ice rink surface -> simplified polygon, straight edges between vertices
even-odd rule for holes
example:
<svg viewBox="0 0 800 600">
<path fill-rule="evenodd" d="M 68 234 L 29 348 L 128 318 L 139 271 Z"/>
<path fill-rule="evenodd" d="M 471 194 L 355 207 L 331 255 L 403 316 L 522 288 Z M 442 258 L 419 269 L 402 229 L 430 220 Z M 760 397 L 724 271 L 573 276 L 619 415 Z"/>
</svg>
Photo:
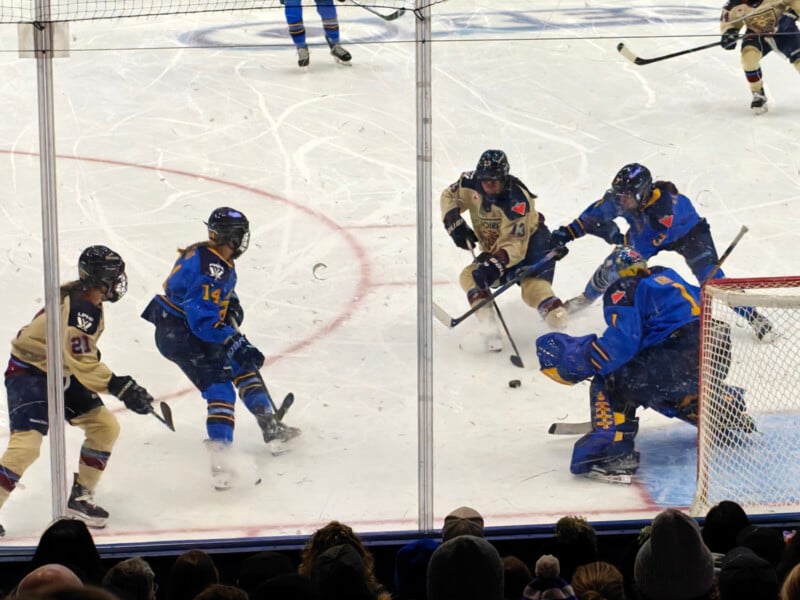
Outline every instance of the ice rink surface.
<svg viewBox="0 0 800 600">
<path fill-rule="evenodd" d="M 305 8 L 312 63 L 306 73 L 298 68 L 281 10 L 78 23 L 70 26 L 71 57 L 54 61 L 61 273 L 64 280 L 75 278 L 78 254 L 87 244 L 106 243 L 125 258 L 131 287 L 122 302 L 107 306 L 102 358 L 119 374 L 130 374 L 173 409 L 178 431 L 171 433 L 154 419 L 127 412 L 109 396 L 123 430 L 95 499 L 112 514 L 107 529 L 95 533 L 99 543 L 307 534 L 334 518 L 363 533 L 417 528 L 416 172 L 414 15 L 386 22 L 357 7 L 338 4 L 343 43 L 353 54 L 352 68 L 335 64 L 327 52 L 316 12 Z M 737 53 L 716 48 L 646 66 L 634 66 L 615 51 L 620 40 L 647 57 L 715 41 L 719 6 L 712 3 L 573 0 L 453 0 L 433 7 L 433 299 L 456 316 L 467 308 L 456 278 L 471 257 L 454 246 L 439 223 L 438 194 L 491 147 L 506 150 L 513 172 L 533 190 L 551 228 L 566 223 L 602 194 L 621 165 L 637 160 L 687 194 L 710 223 L 720 253 L 744 223 L 750 230 L 724 267 L 731 277 L 797 275 L 800 219 L 800 77 L 782 56 L 769 55 L 762 64 L 771 111 L 756 118 Z M 533 340 L 548 329 L 513 289 L 499 301 L 527 368 L 513 367 L 508 355 L 472 352 L 473 321 L 449 330 L 434 322 L 435 524 L 456 505 L 471 505 L 484 514 L 487 526 L 552 523 L 563 514 L 581 514 L 592 520 L 648 519 L 664 506 L 689 506 L 694 488 L 695 430 L 644 410 L 638 442 L 644 459 L 638 484 L 615 487 L 571 476 L 567 465 L 575 437 L 547 435 L 551 422 L 588 419 L 588 383 L 561 387 L 538 372 Z M 205 238 L 204 219 L 221 204 L 240 208 L 252 222 L 252 246 L 237 263 L 247 336 L 270 357 L 263 372 L 276 401 L 292 390 L 298 398 L 286 421 L 304 430 L 289 454 L 269 456 L 252 417 L 239 405 L 235 445 L 239 475 L 235 489 L 222 493 L 212 490 L 205 450 L 205 404 L 179 371 L 156 352 L 152 327 L 138 316 L 169 273 L 177 248 Z M 16 56 L 16 26 L 0 27 L 0 81 L 6 116 L 0 123 L 0 174 L 3 179 L 0 278 L 4 293 L 0 340 L 10 340 L 44 303 L 34 62 Z M 33 545 L 50 519 L 49 445 L 0 512 L 8 545 Z M 554 286 L 564 299 L 577 294 L 609 248 L 598 238 L 582 238 L 558 266 Z M 603 330 L 598 303 L 569 322 L 568 332 L 580 335 Z M 81 436 L 67 428 L 68 466 L 76 465 Z M 679 257 L 667 254 L 653 260 L 692 276 Z M 0 420 L 7 426 L 4 392 Z"/>
</svg>

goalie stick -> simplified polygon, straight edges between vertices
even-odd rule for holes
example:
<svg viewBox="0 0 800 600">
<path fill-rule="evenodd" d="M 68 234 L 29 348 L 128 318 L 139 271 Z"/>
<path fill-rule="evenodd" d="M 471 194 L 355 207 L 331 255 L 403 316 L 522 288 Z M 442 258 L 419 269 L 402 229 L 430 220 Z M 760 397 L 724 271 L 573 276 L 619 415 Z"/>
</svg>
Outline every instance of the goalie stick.
<svg viewBox="0 0 800 600">
<path fill-rule="evenodd" d="M 500 286 L 488 297 L 475 304 L 467 311 L 459 317 L 452 317 L 434 301 L 432 304 L 433 314 L 436 319 L 449 328 L 453 328 L 473 314 L 494 300 L 512 286 L 526 277 L 534 276 L 540 270 L 551 260 L 557 261 L 566 256 L 568 250 L 566 246 L 553 248 L 538 261 L 532 265 L 526 266 L 518 270 L 515 276 Z"/>
<path fill-rule="evenodd" d="M 722 45 L 721 40 L 715 42 L 668 54 L 651 58 L 642 58 L 633 53 L 625 44 L 624 42 L 620 42 L 617 46 L 618 52 L 627 59 L 637 65 L 645 65 L 699 51 Z"/>
<path fill-rule="evenodd" d="M 386 21 L 391 21 L 395 20 L 405 12 L 405 8 L 398 9 L 387 15 L 385 15 L 355 0 L 349 0 L 353 4 L 366 10 L 372 14 Z"/>
</svg>

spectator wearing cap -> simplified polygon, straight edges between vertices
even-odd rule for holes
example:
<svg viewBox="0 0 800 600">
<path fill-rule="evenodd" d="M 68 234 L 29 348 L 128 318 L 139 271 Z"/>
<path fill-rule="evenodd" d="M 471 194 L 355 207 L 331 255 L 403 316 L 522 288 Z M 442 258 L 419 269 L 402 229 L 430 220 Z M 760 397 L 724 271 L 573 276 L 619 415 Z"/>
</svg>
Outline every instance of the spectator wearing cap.
<svg viewBox="0 0 800 600">
<path fill-rule="evenodd" d="M 571 580 L 572 587 L 576 596 L 582 600 L 626 600 L 623 574 L 612 564 L 602 561 L 596 561 L 588 564 L 578 566 Z"/>
<path fill-rule="evenodd" d="M 576 600 L 575 594 L 570 584 L 560 576 L 560 564 L 558 558 L 552 555 L 542 555 L 535 564 L 535 575 L 525 588 L 523 594 L 524 600 Z"/>
<path fill-rule="evenodd" d="M 779 584 L 775 568 L 766 560 L 760 557 L 750 548 L 740 546 L 734 548 L 724 556 L 718 578 L 719 600 L 776 600 L 779 590 Z"/>
<path fill-rule="evenodd" d="M 470 535 L 478 537 L 484 537 L 484 520 L 481 514 L 471 507 L 463 506 L 452 511 L 445 517 L 442 532 L 442 542 L 447 541 L 459 535 Z"/>
<path fill-rule="evenodd" d="M 427 592 L 429 600 L 503 600 L 504 594 L 503 563 L 496 549 L 485 539 L 471 535 L 459 535 L 442 543 L 433 553 L 428 568 Z"/>
<path fill-rule="evenodd" d="M 714 558 L 704 543 L 699 526 L 695 520 L 676 509 L 670 508 L 658 514 L 653 521 L 649 536 L 637 553 L 634 569 L 634 576 L 638 597 L 642 600 L 700 600 L 712 598 L 715 593 L 714 578 Z"/>
<path fill-rule="evenodd" d="M 428 539 L 421 539 L 408 543 L 399 549 L 395 558 L 394 583 L 395 585 L 393 599 L 398 600 L 427 600 L 427 571 L 431 556 L 439 545 L 438 540 Z"/>
</svg>

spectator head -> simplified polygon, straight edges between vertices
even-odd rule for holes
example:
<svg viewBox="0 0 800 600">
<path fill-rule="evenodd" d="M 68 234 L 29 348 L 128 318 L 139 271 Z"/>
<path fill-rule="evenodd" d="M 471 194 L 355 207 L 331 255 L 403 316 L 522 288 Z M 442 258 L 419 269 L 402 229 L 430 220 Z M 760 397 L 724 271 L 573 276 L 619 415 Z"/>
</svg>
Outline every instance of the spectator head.
<svg viewBox="0 0 800 600">
<path fill-rule="evenodd" d="M 482 515 L 474 509 L 466 506 L 462 506 L 452 511 L 445 517 L 442 532 L 442 542 L 447 541 L 459 535 L 470 535 L 480 537 L 484 537 L 484 521 Z"/>
<path fill-rule="evenodd" d="M 699 526 L 695 520 L 676 509 L 670 508 L 657 515 L 652 523 L 649 539 L 645 542 L 637 553 L 634 570 L 635 583 L 640 597 L 647 600 L 687 600 L 705 597 L 713 592 L 714 576 L 714 561 L 711 553 L 703 542 Z"/>
<path fill-rule="evenodd" d="M 222 584 L 210 584 L 198 594 L 194 598 L 194 600 L 248 600 L 248 596 L 245 591 L 235 586 Z"/>
<path fill-rule="evenodd" d="M 247 557 L 241 563 L 238 577 L 236 583 L 238 587 L 249 593 L 261 583 L 266 581 L 278 575 L 295 572 L 295 569 L 290 559 L 284 554 L 274 551 L 263 551 Z"/>
<path fill-rule="evenodd" d="M 614 565 L 603 561 L 596 561 L 588 564 L 578 566 L 572 578 L 571 584 L 576 596 L 582 600 L 626 600 L 623 575 Z"/>
<path fill-rule="evenodd" d="M 409 543 L 400 548 L 396 554 L 394 575 L 395 591 L 394 597 L 398 600 L 427 600 L 427 573 L 429 561 L 439 542 L 431 539 L 421 539 Z"/>
<path fill-rule="evenodd" d="M 253 589 L 249 596 L 249 600 L 317 600 L 311 581 L 307 576 L 296 573 L 289 573 L 275 576 L 261 583 Z"/>
<path fill-rule="evenodd" d="M 329 549 L 320 554 L 315 562 L 311 576 L 312 585 L 319 600 L 368 600 L 375 598 L 370 589 L 366 568 L 360 554 L 354 547 L 348 544 L 343 544 Z"/>
<path fill-rule="evenodd" d="M 734 501 L 722 501 L 710 509 L 706 515 L 702 531 L 703 540 L 708 548 L 714 553 L 727 554 L 736 544 L 736 538 L 739 532 L 749 524 L 749 519 L 741 506 Z"/>
<path fill-rule="evenodd" d="M 504 579 L 504 595 L 507 600 L 519 600 L 532 576 L 530 571 L 521 559 L 515 556 L 507 556 L 503 557 Z"/>
<path fill-rule="evenodd" d="M 113 566 L 107 571 L 102 583 L 102 587 L 117 596 L 122 600 L 153 600 L 156 591 L 154 571 L 146 561 L 138 556 L 122 561 Z"/>
<path fill-rule="evenodd" d="M 778 529 L 771 527 L 761 527 L 753 525 L 748 525 L 739 532 L 736 539 L 736 545 L 749 548 L 762 558 L 768 561 L 773 567 L 777 567 L 784 553 L 785 545 L 782 533 Z"/>
<path fill-rule="evenodd" d="M 775 568 L 766 559 L 759 557 L 752 549 L 745 547 L 735 547 L 725 555 L 718 577 L 718 584 L 720 600 L 773 600 L 777 597 L 779 590 L 779 584 Z"/>
<path fill-rule="evenodd" d="M 31 596 L 38 596 L 43 597 L 53 591 L 64 589 L 83 588 L 83 582 L 70 568 L 60 564 L 47 564 L 36 568 L 19 581 L 16 592 L 16 597 Z"/>
<path fill-rule="evenodd" d="M 524 600 L 575 600 L 575 594 L 570 584 L 560 576 L 560 564 L 557 557 L 548 554 L 540 557 L 535 564 L 534 576 L 525 588 L 523 594 Z"/>
<path fill-rule="evenodd" d="M 48 564 L 60 564 L 67 567 L 80 577 L 85 584 L 100 585 L 104 572 L 100 556 L 92 536 L 83 520 L 67 518 L 61 518 L 54 521 L 43 533 L 40 538 L 31 563 L 34 568 Z"/>
<path fill-rule="evenodd" d="M 428 571 L 427 591 L 429 600 L 503 600 L 503 563 L 496 549 L 485 539 L 470 535 L 459 535 L 441 544 L 434 552 L 430 560 Z"/>
<path fill-rule="evenodd" d="M 782 584 L 780 592 L 780 600 L 800 600 L 800 563 L 793 568 L 789 572 Z"/>
<path fill-rule="evenodd" d="M 210 585 L 219 583 L 219 576 L 217 568 L 210 555 L 200 550 L 190 550 L 179 555 L 169 571 L 167 595 L 168 600 L 191 600 Z"/>
<path fill-rule="evenodd" d="M 598 556 L 596 532 L 586 519 L 580 516 L 571 515 L 560 518 L 556 524 L 553 552 L 559 557 L 561 568 L 561 575 L 567 580 L 571 579 L 577 566 L 597 561 Z"/>
</svg>

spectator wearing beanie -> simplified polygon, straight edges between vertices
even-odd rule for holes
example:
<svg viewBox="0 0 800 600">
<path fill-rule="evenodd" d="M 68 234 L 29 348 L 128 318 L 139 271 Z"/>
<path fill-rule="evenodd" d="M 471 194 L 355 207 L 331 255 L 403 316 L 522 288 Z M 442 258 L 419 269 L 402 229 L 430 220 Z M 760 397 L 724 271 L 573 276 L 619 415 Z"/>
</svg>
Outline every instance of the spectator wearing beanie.
<svg viewBox="0 0 800 600">
<path fill-rule="evenodd" d="M 399 549 L 395 558 L 395 569 L 394 573 L 395 591 L 393 598 L 397 600 L 427 600 L 427 571 L 431 556 L 440 543 L 436 540 L 428 539 L 423 539 L 408 543 Z"/>
<path fill-rule="evenodd" d="M 508 600 L 519 600 L 522 596 L 526 586 L 532 577 L 531 572 L 521 559 L 512 555 L 503 557 L 504 577 L 504 597 Z"/>
<path fill-rule="evenodd" d="M 428 568 L 427 594 L 429 600 L 503 600 L 504 594 L 503 563 L 496 549 L 485 539 L 470 535 L 459 535 L 441 544 L 433 553 Z"/>
<path fill-rule="evenodd" d="M 736 546 L 743 546 L 751 549 L 759 556 L 769 562 L 773 567 L 777 567 L 783 555 L 786 544 L 785 544 L 782 533 L 778 529 L 771 527 L 749 525 L 741 530 L 737 536 L 736 541 Z"/>
<path fill-rule="evenodd" d="M 766 560 L 760 557 L 752 550 L 746 547 L 735 547 L 724 556 L 718 578 L 719 600 L 775 600 L 779 591 L 779 584 L 775 568 Z"/>
<path fill-rule="evenodd" d="M 641 600 L 685 600 L 709 598 L 714 594 L 714 558 L 704 543 L 697 522 L 677 509 L 669 508 L 657 515 L 653 521 L 650 531 L 650 536 L 637 553 L 634 569 L 634 576 L 638 595 Z"/>
<path fill-rule="evenodd" d="M 615 566 L 607 562 L 598 561 L 577 567 L 571 582 L 575 595 L 582 600 L 626 600 L 623 574 Z"/>
<path fill-rule="evenodd" d="M 720 567 L 722 558 L 736 545 L 736 537 L 741 530 L 749 525 L 749 519 L 743 509 L 738 503 L 725 500 L 710 508 L 705 518 L 702 533 L 703 541 L 714 556 L 716 567 Z"/>
<path fill-rule="evenodd" d="M 534 571 L 535 575 L 526 587 L 523 593 L 523 598 L 527 600 L 577 600 L 570 584 L 560 576 L 560 566 L 559 561 L 554 555 L 543 555 L 536 562 Z"/>
<path fill-rule="evenodd" d="M 482 515 L 474 509 L 465 505 L 454 510 L 445 517 L 442 533 L 442 542 L 447 541 L 459 535 L 470 535 L 478 537 L 484 537 L 484 521 Z"/>
</svg>

